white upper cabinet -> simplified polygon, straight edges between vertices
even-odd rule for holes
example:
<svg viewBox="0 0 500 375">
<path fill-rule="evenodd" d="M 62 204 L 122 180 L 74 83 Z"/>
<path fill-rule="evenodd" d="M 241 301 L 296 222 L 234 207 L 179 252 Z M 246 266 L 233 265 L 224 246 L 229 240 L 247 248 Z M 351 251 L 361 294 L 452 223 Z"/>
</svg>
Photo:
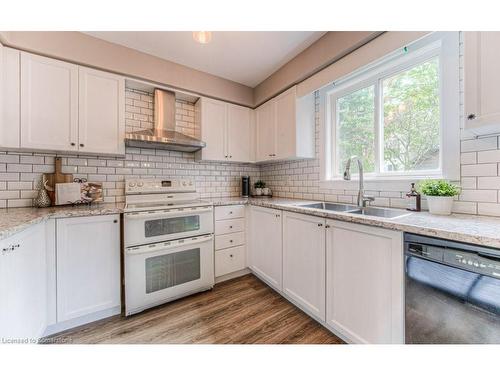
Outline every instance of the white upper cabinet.
<svg viewBox="0 0 500 375">
<path fill-rule="evenodd" d="M 85 316 L 89 314 L 120 307 L 120 228 L 118 215 L 97 216 L 57 219 L 57 321 L 61 322 Z"/>
<path fill-rule="evenodd" d="M 253 162 L 253 126 L 251 114 L 251 110 L 248 108 L 212 99 L 202 97 L 198 101 L 195 106 L 197 121 L 201 130 L 201 140 L 206 143 L 206 147 L 197 152 L 197 159 L 202 160 L 220 161 Z"/>
<path fill-rule="evenodd" d="M 20 64 L 20 52 L 17 50 L 1 46 L 0 44 L 0 147 L 9 148 L 20 148 L 20 82 L 19 78 Z"/>
<path fill-rule="evenodd" d="M 205 142 L 206 146 L 197 153 L 198 157 L 202 160 L 227 160 L 226 141 L 226 109 L 226 103 L 216 100 L 201 97 L 195 105 L 196 117 L 200 123 L 199 125 L 201 132 L 201 140 Z"/>
<path fill-rule="evenodd" d="M 289 160 L 305 158 L 313 158 L 315 155 L 315 111 L 314 96 L 311 94 L 297 99 L 296 90 L 296 85 L 281 94 L 265 103 L 256 109 L 257 137 L 257 161 L 284 160 Z"/>
<path fill-rule="evenodd" d="M 404 297 L 403 241 L 401 232 L 351 223 L 327 220 L 326 259 L 327 264 L 326 269 L 327 276 L 326 289 L 326 324 L 353 342 L 375 344 L 404 344 Z"/>
<path fill-rule="evenodd" d="M 249 268 L 267 283 L 278 290 L 282 291 L 282 215 L 280 210 L 271 209 L 262 207 L 252 206 L 250 209 L 250 241 Z"/>
<path fill-rule="evenodd" d="M 465 91 L 465 100 L 464 129 L 478 135 L 493 133 L 500 131 L 500 101 L 498 98 L 498 87 L 500 87 L 500 50 L 498 47 L 500 44 L 500 32 L 464 32 L 464 69 Z"/>
<path fill-rule="evenodd" d="M 102 154 L 124 155 L 125 151 L 124 137 L 125 133 L 125 81 L 123 77 L 105 72 L 84 67 L 8 48 L 0 47 L 0 100 L 1 114 L 0 147 L 9 148 L 21 148 L 33 150 L 68 151 Z"/>
<path fill-rule="evenodd" d="M 283 292 L 303 309 L 320 320 L 325 322 L 325 219 L 313 216 L 284 212 L 283 217 Z"/>
<path fill-rule="evenodd" d="M 249 162 L 254 160 L 253 154 L 254 130 L 251 114 L 252 110 L 248 108 L 232 104 L 227 104 L 227 128 L 226 132 L 227 136 L 227 154 L 230 161 L 239 162 Z"/>
<path fill-rule="evenodd" d="M 78 66 L 76 65 L 27 53 L 21 51 L 21 147 L 32 149 L 74 151 L 78 150 Z"/>
<path fill-rule="evenodd" d="M 78 145 L 79 151 L 86 152 L 110 154 L 125 154 L 125 145 L 124 141 L 125 133 L 124 105 L 125 81 L 123 77 L 113 74 L 89 68 L 79 67 L 79 141 Z"/>
<path fill-rule="evenodd" d="M 45 227 L 44 222 L 31 227 L 0 242 L 0 341 L 6 339 L 36 340 L 43 335 L 47 319 L 47 285 L 45 235 Z"/>
<path fill-rule="evenodd" d="M 256 141 L 256 157 L 257 161 L 272 160 L 276 155 L 276 103 L 272 100 L 262 105 L 255 110 L 256 124 L 256 130 L 257 134 Z"/>
</svg>

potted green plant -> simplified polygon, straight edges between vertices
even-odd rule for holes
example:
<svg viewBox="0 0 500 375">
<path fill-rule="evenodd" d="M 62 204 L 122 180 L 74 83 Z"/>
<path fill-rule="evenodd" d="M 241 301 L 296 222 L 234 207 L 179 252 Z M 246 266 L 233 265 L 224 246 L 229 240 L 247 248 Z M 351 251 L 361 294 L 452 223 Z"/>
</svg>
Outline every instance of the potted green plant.
<svg viewBox="0 0 500 375">
<path fill-rule="evenodd" d="M 263 194 L 263 191 L 262 191 L 265 187 L 266 185 L 264 181 L 260 180 L 259 180 L 254 183 L 255 192 L 256 193 L 254 194 L 259 196 Z"/>
<path fill-rule="evenodd" d="M 443 215 L 450 215 L 451 213 L 453 202 L 453 198 L 460 193 L 460 188 L 457 186 L 445 180 L 429 180 L 431 179 L 422 181 L 419 185 L 419 191 L 426 197 L 428 204 L 430 214 Z"/>
</svg>

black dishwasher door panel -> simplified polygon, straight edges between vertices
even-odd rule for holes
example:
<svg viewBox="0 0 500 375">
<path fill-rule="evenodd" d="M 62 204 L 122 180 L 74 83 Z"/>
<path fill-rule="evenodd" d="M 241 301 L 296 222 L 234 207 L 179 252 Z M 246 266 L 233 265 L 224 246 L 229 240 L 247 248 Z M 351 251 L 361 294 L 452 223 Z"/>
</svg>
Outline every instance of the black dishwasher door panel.
<svg viewBox="0 0 500 375">
<path fill-rule="evenodd" d="M 423 344 L 469 344 L 492 343 L 500 344 L 500 280 L 413 256 L 406 256 L 406 283 L 405 287 L 406 309 L 405 329 L 406 343 Z"/>
</svg>

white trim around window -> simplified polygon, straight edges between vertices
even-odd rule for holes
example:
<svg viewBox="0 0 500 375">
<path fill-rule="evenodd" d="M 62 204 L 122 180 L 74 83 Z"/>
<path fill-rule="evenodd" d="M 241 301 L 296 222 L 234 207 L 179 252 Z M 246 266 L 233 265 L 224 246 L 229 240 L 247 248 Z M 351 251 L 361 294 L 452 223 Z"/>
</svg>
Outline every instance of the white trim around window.
<svg viewBox="0 0 500 375">
<path fill-rule="evenodd" d="M 365 185 L 367 190 L 383 190 L 396 191 L 407 190 L 410 182 L 414 182 L 426 178 L 443 178 L 455 181 L 460 180 L 460 129 L 459 36 L 459 32 L 436 32 L 426 36 L 395 52 L 325 87 L 320 90 L 320 187 L 334 189 L 356 189 L 358 181 L 343 181 L 340 175 L 332 173 L 335 165 L 334 140 L 334 134 L 336 127 L 333 101 L 338 97 L 371 85 L 377 88 L 380 80 L 394 75 L 436 57 L 439 57 L 440 91 L 440 166 L 437 170 L 399 173 L 392 172 L 365 174 Z M 380 91 L 375 89 L 375 104 L 380 100 Z M 381 157 L 378 153 L 381 148 L 375 148 L 377 163 Z M 376 133 L 376 144 L 379 143 L 380 134 Z M 379 111 L 380 105 L 375 105 L 375 111 Z M 356 180 L 355 174 L 352 180 Z"/>
</svg>

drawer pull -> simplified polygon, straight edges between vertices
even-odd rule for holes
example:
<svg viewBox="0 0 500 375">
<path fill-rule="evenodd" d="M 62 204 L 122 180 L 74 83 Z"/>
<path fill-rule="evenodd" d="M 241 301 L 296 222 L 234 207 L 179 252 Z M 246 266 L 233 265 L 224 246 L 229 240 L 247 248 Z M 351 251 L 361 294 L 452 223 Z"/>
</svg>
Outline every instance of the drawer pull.
<svg viewBox="0 0 500 375">
<path fill-rule="evenodd" d="M 230 243 L 233 243 L 233 240 L 229 240 Z"/>
<path fill-rule="evenodd" d="M 230 257 L 233 258 L 233 254 L 230 254 Z"/>
<path fill-rule="evenodd" d="M 232 229 L 234 227 L 231 225 L 230 224 L 229 229 Z"/>
</svg>

